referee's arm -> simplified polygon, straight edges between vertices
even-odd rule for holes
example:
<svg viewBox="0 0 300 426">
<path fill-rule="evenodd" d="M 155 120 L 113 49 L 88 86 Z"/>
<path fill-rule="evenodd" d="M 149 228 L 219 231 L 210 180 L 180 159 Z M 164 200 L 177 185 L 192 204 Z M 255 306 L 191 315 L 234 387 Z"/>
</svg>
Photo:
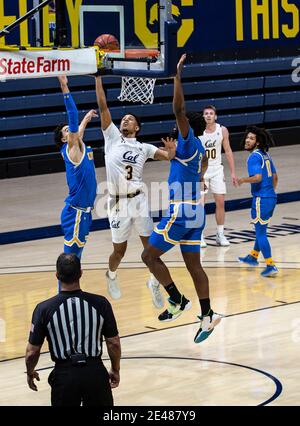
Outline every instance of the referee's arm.
<svg viewBox="0 0 300 426">
<path fill-rule="evenodd" d="M 29 342 L 26 349 L 26 354 L 25 358 L 27 373 L 27 381 L 29 388 L 35 391 L 39 390 L 34 382 L 34 380 L 40 381 L 39 375 L 37 371 L 35 371 L 35 368 L 39 360 L 41 348 L 43 346 L 37 346 L 33 345 Z"/>
<path fill-rule="evenodd" d="M 110 378 L 110 382 L 111 388 L 115 388 L 119 386 L 120 378 L 120 368 L 121 350 L 120 339 L 118 335 L 117 336 L 111 337 L 105 337 L 105 339 L 107 347 L 107 351 L 111 361 L 111 369 L 109 373 Z"/>
<path fill-rule="evenodd" d="M 106 308 L 104 312 L 104 316 L 103 335 L 106 341 L 107 351 L 111 361 L 111 369 L 109 372 L 110 382 L 111 388 L 115 388 L 119 386 L 120 378 L 120 367 L 121 351 L 121 347 L 119 335 L 115 318 L 111 305 L 106 298 L 105 300 L 106 304 Z"/>
<path fill-rule="evenodd" d="M 46 336 L 45 331 L 43 324 L 42 315 L 43 317 L 42 310 L 40 304 L 35 307 L 32 317 L 32 321 L 28 344 L 26 350 L 25 360 L 27 372 L 27 381 L 29 388 L 34 391 L 38 390 L 34 380 L 40 381 L 39 375 L 35 368 L 39 360 L 41 350 L 44 340 Z"/>
</svg>

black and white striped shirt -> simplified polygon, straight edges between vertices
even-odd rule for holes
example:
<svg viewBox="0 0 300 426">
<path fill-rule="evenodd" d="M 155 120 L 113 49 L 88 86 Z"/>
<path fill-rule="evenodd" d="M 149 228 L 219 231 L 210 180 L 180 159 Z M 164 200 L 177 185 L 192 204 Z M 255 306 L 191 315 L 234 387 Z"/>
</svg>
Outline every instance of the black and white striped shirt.
<svg viewBox="0 0 300 426">
<path fill-rule="evenodd" d="M 92 294 L 78 290 L 71 292 L 62 291 L 56 296 L 37 305 L 33 313 L 32 324 L 29 338 L 29 342 L 33 345 L 39 346 L 43 344 L 45 337 L 48 339 L 50 353 L 53 361 L 64 360 L 68 359 L 71 354 L 81 353 L 89 357 L 99 357 L 102 353 L 102 344 L 103 336 L 108 337 L 116 337 L 118 333 L 116 322 L 111 305 L 105 297 Z"/>
</svg>

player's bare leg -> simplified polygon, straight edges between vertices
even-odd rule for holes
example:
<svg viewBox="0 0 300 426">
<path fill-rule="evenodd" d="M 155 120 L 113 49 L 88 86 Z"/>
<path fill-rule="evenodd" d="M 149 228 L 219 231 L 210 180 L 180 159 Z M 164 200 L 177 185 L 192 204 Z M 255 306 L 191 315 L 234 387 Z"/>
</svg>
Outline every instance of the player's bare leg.
<svg viewBox="0 0 300 426">
<path fill-rule="evenodd" d="M 106 273 L 107 285 L 109 293 L 113 299 L 119 299 L 121 296 L 121 291 L 117 279 L 117 269 L 120 263 L 126 252 L 127 246 L 127 241 L 122 243 L 116 244 L 118 243 L 113 243 L 114 250 L 113 251 L 109 258 L 109 269 Z"/>
<path fill-rule="evenodd" d="M 114 243 L 113 244 L 114 249 L 112 254 L 110 255 L 109 262 L 109 271 L 113 272 L 117 272 L 116 271 L 120 263 L 126 252 L 127 248 L 127 241 L 118 244 Z"/>
<path fill-rule="evenodd" d="M 207 246 L 207 244 L 204 237 L 204 229 L 201 236 L 201 242 L 200 247 L 202 248 L 206 248 Z M 202 193 L 200 201 L 204 208 L 204 205 L 205 207 L 206 198 L 204 194 Z"/>
<path fill-rule="evenodd" d="M 160 290 L 160 283 L 152 273 L 151 274 L 147 282 L 147 287 L 149 288 L 154 306 L 159 309 L 163 308 L 164 304 L 164 298 Z M 148 246 L 148 243 L 149 237 L 140 236 L 144 249 Z"/>
<path fill-rule="evenodd" d="M 164 263 L 160 258 L 164 253 L 163 251 L 159 250 L 153 246 L 148 244 L 145 248 L 141 256 L 143 261 L 146 265 L 150 271 L 161 284 L 166 287 L 173 282 L 170 273 L 168 269 Z"/>
<path fill-rule="evenodd" d="M 148 245 L 142 254 L 142 258 L 143 262 L 147 265 L 149 269 L 155 276 L 164 287 L 169 296 L 169 307 L 163 312 L 159 315 L 158 319 L 163 322 L 175 320 L 184 310 L 190 309 L 192 305 L 190 301 L 184 297 L 184 295 L 179 292 L 176 286 L 171 277 L 170 273 L 168 269 L 164 263 L 160 258 L 165 252 L 158 249 L 151 245 Z"/>
<path fill-rule="evenodd" d="M 225 212 L 225 195 L 223 194 L 213 194 L 215 199 L 216 207 L 215 218 L 216 216 L 217 230 L 216 241 L 218 245 L 223 246 L 225 247 L 230 245 L 229 241 L 226 238 L 224 234 Z"/>
<path fill-rule="evenodd" d="M 186 266 L 193 280 L 194 286 L 198 296 L 199 300 L 205 299 L 209 299 L 209 281 L 207 275 L 204 270 L 201 264 L 200 259 L 200 253 L 188 252 L 181 252 Z"/>
</svg>

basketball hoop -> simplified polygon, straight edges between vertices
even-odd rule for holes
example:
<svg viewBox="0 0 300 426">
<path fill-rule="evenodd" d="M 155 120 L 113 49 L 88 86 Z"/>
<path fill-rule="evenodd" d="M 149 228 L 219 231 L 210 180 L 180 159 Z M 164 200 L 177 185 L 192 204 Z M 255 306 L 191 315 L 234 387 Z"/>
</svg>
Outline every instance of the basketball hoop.
<svg viewBox="0 0 300 426">
<path fill-rule="evenodd" d="M 129 76 L 122 76 L 122 82 L 121 91 L 118 99 L 123 102 L 126 101 L 135 103 L 140 102 L 144 104 L 152 104 L 154 100 L 154 89 L 156 81 L 156 78 L 148 78 Z M 156 61 L 159 55 L 159 51 L 152 49 L 129 49 L 125 51 L 125 58 L 131 60 L 142 60 L 152 62 Z"/>
<path fill-rule="evenodd" d="M 121 101 L 135 102 L 140 102 L 144 104 L 152 104 L 154 100 L 154 90 L 156 79 L 152 78 L 132 77 L 122 77 L 122 85 L 120 94 L 118 98 Z"/>
</svg>

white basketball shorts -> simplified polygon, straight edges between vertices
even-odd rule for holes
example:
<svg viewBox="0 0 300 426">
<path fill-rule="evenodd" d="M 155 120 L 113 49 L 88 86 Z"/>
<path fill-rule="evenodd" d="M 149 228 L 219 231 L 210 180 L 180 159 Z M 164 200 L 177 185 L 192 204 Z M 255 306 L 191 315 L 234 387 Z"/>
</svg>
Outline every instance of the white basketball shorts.
<svg viewBox="0 0 300 426">
<path fill-rule="evenodd" d="M 151 235 L 154 227 L 152 219 L 149 212 L 148 201 L 144 193 L 141 193 L 133 198 L 120 198 L 117 204 L 115 197 L 109 197 L 108 202 L 108 219 L 109 219 L 113 243 L 119 244 L 127 241 L 130 235 L 132 227 L 134 226 L 139 236 L 148 237 Z"/>
<path fill-rule="evenodd" d="M 225 194 L 227 193 L 225 180 L 224 169 L 223 165 L 219 165 L 221 166 L 213 167 L 208 167 L 208 169 L 204 176 L 205 183 L 208 189 L 214 194 Z"/>
</svg>

